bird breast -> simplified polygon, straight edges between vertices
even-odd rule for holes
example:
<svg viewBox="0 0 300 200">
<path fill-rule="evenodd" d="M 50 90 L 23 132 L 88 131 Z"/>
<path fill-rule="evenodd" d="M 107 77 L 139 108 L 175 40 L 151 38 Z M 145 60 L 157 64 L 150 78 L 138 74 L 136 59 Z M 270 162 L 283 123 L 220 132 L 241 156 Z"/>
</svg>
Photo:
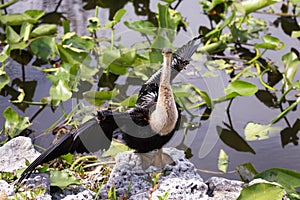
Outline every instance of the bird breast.
<svg viewBox="0 0 300 200">
<path fill-rule="evenodd" d="M 160 135 L 167 135 L 172 132 L 175 127 L 178 117 L 178 113 L 173 95 L 171 88 L 167 86 L 160 86 L 158 99 L 155 110 L 154 110 L 150 116 L 149 123 L 151 127 L 152 130 Z"/>
</svg>

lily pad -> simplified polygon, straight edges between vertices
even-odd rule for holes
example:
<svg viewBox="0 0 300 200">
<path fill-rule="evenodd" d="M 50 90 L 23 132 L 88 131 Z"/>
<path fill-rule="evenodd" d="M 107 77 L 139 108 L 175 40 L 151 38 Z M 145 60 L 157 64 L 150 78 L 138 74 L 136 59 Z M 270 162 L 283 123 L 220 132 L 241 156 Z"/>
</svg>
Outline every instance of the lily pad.
<svg viewBox="0 0 300 200">
<path fill-rule="evenodd" d="M 274 136 L 279 134 L 281 129 L 280 127 L 274 127 L 269 124 L 267 125 L 263 125 L 251 122 L 247 124 L 244 131 L 245 136 L 247 141 L 262 140 L 267 139 Z"/>
<path fill-rule="evenodd" d="M 231 97 L 240 96 L 251 96 L 255 94 L 258 90 L 257 86 L 251 83 L 244 81 L 238 80 L 236 80 L 232 82 L 225 88 L 225 93 L 226 95 Z"/>
<path fill-rule="evenodd" d="M 49 93 L 52 100 L 62 101 L 66 101 L 72 97 L 72 93 L 68 85 L 64 81 L 60 80 L 59 79 L 58 83 L 51 86 Z"/>
<path fill-rule="evenodd" d="M 31 124 L 28 117 L 19 116 L 17 112 L 15 112 L 10 106 L 6 108 L 3 113 L 3 116 L 6 120 L 4 124 L 4 130 L 5 134 L 13 138 L 17 136 L 24 130 L 30 126 L 31 126 Z"/>
<path fill-rule="evenodd" d="M 49 59 L 51 59 L 54 55 L 56 51 L 56 46 L 55 39 L 54 37 L 50 37 L 44 36 L 46 37 L 40 37 L 36 39 L 31 42 L 30 47 L 32 51 L 38 58 L 43 60 L 46 61 Z"/>
</svg>

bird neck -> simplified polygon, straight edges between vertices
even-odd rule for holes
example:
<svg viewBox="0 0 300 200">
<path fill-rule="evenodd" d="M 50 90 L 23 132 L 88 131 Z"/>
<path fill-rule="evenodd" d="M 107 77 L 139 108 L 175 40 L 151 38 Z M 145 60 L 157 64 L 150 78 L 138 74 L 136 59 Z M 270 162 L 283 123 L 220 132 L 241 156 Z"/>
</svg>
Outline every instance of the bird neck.
<svg viewBox="0 0 300 200">
<path fill-rule="evenodd" d="M 174 129 L 177 122 L 178 117 L 178 113 L 177 109 L 172 90 L 170 85 L 171 63 L 172 56 L 168 57 L 164 57 L 164 61 L 159 88 L 159 92 L 157 101 L 155 109 L 151 114 L 149 123 L 153 131 L 163 136 L 163 135 L 167 135 L 171 133 Z"/>
<path fill-rule="evenodd" d="M 172 60 L 172 56 L 170 56 L 165 58 L 164 58 L 162 70 L 160 84 L 160 86 L 170 86 L 171 69 Z"/>
</svg>

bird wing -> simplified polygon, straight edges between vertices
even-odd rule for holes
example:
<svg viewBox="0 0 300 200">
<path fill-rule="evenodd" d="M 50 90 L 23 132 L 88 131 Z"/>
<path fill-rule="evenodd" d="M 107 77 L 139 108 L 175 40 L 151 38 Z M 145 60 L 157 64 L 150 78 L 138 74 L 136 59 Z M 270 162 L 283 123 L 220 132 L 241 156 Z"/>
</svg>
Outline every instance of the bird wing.
<svg viewBox="0 0 300 200">
<path fill-rule="evenodd" d="M 194 53 L 195 53 L 199 46 L 201 42 L 202 35 L 200 35 L 194 38 L 186 44 L 181 47 L 174 52 L 174 54 L 178 55 L 182 60 L 189 60 Z"/>
<path fill-rule="evenodd" d="M 184 67 L 189 64 L 189 60 L 191 57 L 196 51 L 200 44 L 200 38 L 203 36 L 199 35 L 180 48 L 173 54 L 172 63 L 171 76 L 171 80 L 173 80 Z M 154 73 L 142 87 L 139 93 L 137 101 L 136 106 L 144 107 L 148 107 L 153 105 L 157 101 L 160 78 L 162 72 L 162 68 L 159 69 L 159 70 Z"/>
</svg>

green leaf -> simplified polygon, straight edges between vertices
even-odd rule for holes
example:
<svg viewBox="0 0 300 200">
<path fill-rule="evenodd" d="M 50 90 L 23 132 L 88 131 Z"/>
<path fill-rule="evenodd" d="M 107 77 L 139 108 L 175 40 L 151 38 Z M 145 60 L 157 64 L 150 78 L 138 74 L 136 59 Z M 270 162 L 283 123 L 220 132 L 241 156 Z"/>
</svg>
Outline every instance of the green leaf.
<svg viewBox="0 0 300 200">
<path fill-rule="evenodd" d="M 123 152 L 130 150 L 131 149 L 127 146 L 123 144 L 118 142 L 112 141 L 112 142 L 109 149 L 108 150 L 103 152 L 102 156 L 105 157 L 106 157 L 110 156 L 115 157 L 118 153 Z"/>
<path fill-rule="evenodd" d="M 162 28 L 166 28 L 166 29 L 170 28 L 169 26 L 170 18 L 168 8 L 169 7 L 164 5 L 158 4 L 158 19 L 159 27 Z"/>
<path fill-rule="evenodd" d="M 259 178 L 272 182 L 276 182 L 283 186 L 286 191 L 291 199 L 299 199 L 300 197 L 299 191 L 298 193 L 295 189 L 300 187 L 300 173 L 292 170 L 280 168 L 273 168 L 271 169 L 265 170 L 265 171 L 258 174 L 253 178 Z"/>
<path fill-rule="evenodd" d="M 250 13 L 254 12 L 260 9 L 264 8 L 268 6 L 279 2 L 279 0 L 245 0 L 240 3 L 236 3 L 236 8 L 241 12 L 246 14 L 247 16 Z"/>
<path fill-rule="evenodd" d="M 299 60 L 297 55 L 293 52 L 290 52 L 282 56 L 282 61 L 284 65 L 285 70 L 284 73 L 286 80 L 285 79 L 287 85 L 292 85 L 294 78 L 299 68 Z"/>
<path fill-rule="evenodd" d="M 10 102 L 14 103 L 20 103 L 24 100 L 25 94 L 24 90 L 22 88 L 18 88 L 18 92 L 20 92 L 20 93 L 17 98 L 18 99 Z"/>
<path fill-rule="evenodd" d="M 80 72 L 80 76 L 81 80 L 86 81 L 87 81 L 93 84 L 94 83 L 92 79 L 90 78 L 92 77 L 100 70 L 96 67 L 92 67 L 84 65 L 81 65 L 80 68 L 81 69 Z"/>
<path fill-rule="evenodd" d="M 11 107 L 8 107 L 4 110 L 3 115 L 3 116 L 6 120 L 4 124 L 4 133 L 12 138 L 19 136 L 20 133 L 31 125 L 29 121 L 28 117 L 19 116 Z"/>
<path fill-rule="evenodd" d="M 257 44 L 254 45 L 255 48 L 261 48 L 275 50 L 280 50 L 284 48 L 284 43 L 279 40 L 278 38 L 268 35 L 264 35 L 262 39 L 263 39 L 263 43 Z"/>
<path fill-rule="evenodd" d="M 121 9 L 119 9 L 115 14 L 113 18 L 113 19 L 117 24 L 119 22 L 126 12 L 127 11 L 123 8 Z"/>
<path fill-rule="evenodd" d="M 21 27 L 20 36 L 21 37 L 23 38 L 23 41 L 28 41 L 30 34 L 30 33 L 32 29 L 33 25 L 27 22 L 24 22 Z"/>
<path fill-rule="evenodd" d="M 299 91 L 300 91 L 300 80 L 298 80 L 293 83 L 293 88 Z M 1 82 L 1 81 L 0 80 L 0 82 Z"/>
<path fill-rule="evenodd" d="M 138 94 L 133 94 L 135 95 L 132 95 L 121 102 L 120 103 L 121 106 L 131 107 L 135 106 L 138 96 Z"/>
<path fill-rule="evenodd" d="M 47 74 L 46 78 L 50 81 L 55 85 L 57 85 L 59 81 L 61 81 L 68 82 L 69 80 L 70 75 L 69 71 L 65 69 L 65 65 L 63 65 L 59 68 L 55 68 L 55 71 L 51 71 L 54 73 Z"/>
<path fill-rule="evenodd" d="M 50 59 L 55 55 L 56 49 L 56 45 L 55 38 L 53 37 L 43 36 L 45 37 L 40 37 L 36 39 L 35 39 L 31 42 L 30 47 L 32 51 L 38 58 L 43 60 L 46 61 Z"/>
<path fill-rule="evenodd" d="M 299 38 L 300 36 L 300 31 L 292 31 L 291 37 L 294 38 Z"/>
<path fill-rule="evenodd" d="M 66 101 L 72 97 L 72 93 L 69 87 L 65 81 L 59 80 L 57 84 L 58 85 L 52 85 L 49 92 L 50 96 L 52 100 L 61 101 Z"/>
<path fill-rule="evenodd" d="M 51 171 L 50 172 L 50 185 L 52 186 L 56 186 L 63 190 L 65 188 L 70 185 L 75 185 L 73 184 L 79 185 L 82 183 L 76 178 L 68 173 L 69 172 L 63 171 L 53 170 Z"/>
<path fill-rule="evenodd" d="M 103 53 L 103 54 L 100 58 L 101 65 L 105 68 L 108 68 L 109 66 L 110 65 L 121 56 L 120 51 L 118 50 L 105 50 Z"/>
<path fill-rule="evenodd" d="M 157 36 L 154 40 L 151 45 L 151 48 L 159 50 L 159 53 L 158 51 L 160 58 L 161 56 L 162 58 L 160 49 L 162 49 L 166 47 L 172 47 L 172 45 L 170 41 L 171 40 L 166 39 L 165 37 L 161 35 L 157 35 Z"/>
<path fill-rule="evenodd" d="M 221 172 L 225 173 L 227 172 L 228 164 L 228 156 L 224 150 L 222 148 L 219 153 L 218 164 L 218 168 Z"/>
<path fill-rule="evenodd" d="M 41 25 L 36 28 L 31 32 L 30 36 L 33 37 L 37 37 L 41 36 L 52 35 L 57 33 L 57 25 L 51 24 L 43 24 L 45 25 Z"/>
<path fill-rule="evenodd" d="M 139 32 L 144 34 L 155 35 L 156 35 L 155 32 L 157 29 L 154 25 L 154 24 L 148 21 L 142 20 L 138 21 L 132 22 L 125 21 L 124 23 L 127 27 L 128 28 Z"/>
<path fill-rule="evenodd" d="M 203 5 L 203 9 L 207 12 L 209 12 L 216 7 L 216 6 L 225 2 L 225 0 L 214 0 L 210 1 L 205 1 L 200 3 Z"/>
<path fill-rule="evenodd" d="M 106 100 L 110 100 L 115 96 L 119 93 L 118 92 L 117 89 L 112 89 L 114 90 L 109 91 L 102 89 L 104 90 L 98 91 L 88 91 L 83 93 L 83 97 L 90 103 L 94 105 L 99 106 L 103 104 Z"/>
<path fill-rule="evenodd" d="M 174 0 L 160 0 L 162 1 L 170 4 L 176 1 Z"/>
<path fill-rule="evenodd" d="M 281 129 L 280 127 L 274 127 L 269 124 L 267 125 L 263 125 L 251 122 L 247 124 L 244 131 L 245 136 L 247 141 L 262 140 L 267 139 L 274 136 L 279 134 Z"/>
<path fill-rule="evenodd" d="M 252 163 L 243 163 L 245 164 L 238 165 L 236 168 L 236 170 L 240 177 L 242 181 L 247 182 L 249 182 L 254 179 L 255 175 L 259 174 L 258 173 L 258 172 L 255 168 Z"/>
<path fill-rule="evenodd" d="M 114 27 L 117 23 L 119 23 L 121 19 L 126 12 L 127 11 L 123 8 L 119 10 L 115 13 L 115 14 L 112 21 L 109 22 L 103 26 L 104 31 L 105 29 Z"/>
<path fill-rule="evenodd" d="M 8 26 L 7 25 L 6 30 L 7 38 L 6 38 L 9 44 L 10 43 L 16 43 L 20 41 L 21 39 L 21 37 L 17 34 L 19 33 L 16 33 L 12 27 Z"/>
<path fill-rule="evenodd" d="M 1 23 L 6 25 L 17 26 L 21 25 L 25 22 L 27 22 L 33 24 L 37 23 L 39 21 L 35 19 L 26 14 L 9 14 L 7 15 L 0 16 L 0 21 Z"/>
<path fill-rule="evenodd" d="M 110 71 L 115 74 L 122 75 L 126 73 L 127 73 L 127 69 L 131 66 L 134 61 L 136 57 L 136 49 L 131 49 L 123 48 L 119 50 L 105 50 L 100 58 L 100 61 L 103 67 L 105 68 L 109 68 Z"/>
<path fill-rule="evenodd" d="M 45 15 L 45 11 L 43 10 L 27 10 L 23 13 L 26 14 L 35 20 L 38 20 Z"/>
<path fill-rule="evenodd" d="M 251 83 L 244 81 L 238 80 L 236 80 L 232 82 L 225 88 L 225 94 L 228 96 L 234 96 L 232 97 L 239 96 L 251 96 L 255 94 L 258 90 L 257 86 Z"/>
<path fill-rule="evenodd" d="M 227 43 L 224 41 L 221 40 L 213 43 L 211 43 L 207 44 L 199 48 L 199 51 L 202 52 L 206 53 L 211 54 L 218 52 L 220 52 L 226 49 L 227 47 Z"/>
<path fill-rule="evenodd" d="M 62 24 L 64 32 L 65 35 L 67 33 L 70 32 L 70 20 L 66 19 L 64 20 L 63 20 Z"/>
<path fill-rule="evenodd" d="M 89 63 L 90 59 L 90 57 L 88 53 L 80 49 L 74 48 L 68 45 L 57 45 L 57 48 L 59 52 L 59 54 L 63 62 L 69 63 L 72 64 L 84 64 Z"/>
<path fill-rule="evenodd" d="M 285 190 L 281 187 L 278 185 L 270 183 L 258 183 L 247 187 L 242 190 L 240 196 L 236 199 L 239 200 L 265 200 L 269 199 L 276 200 L 282 200 L 285 193 Z"/>
<path fill-rule="evenodd" d="M 63 155 L 60 157 L 67 162 L 67 163 L 71 165 L 73 160 L 73 155 L 70 153 Z"/>
<path fill-rule="evenodd" d="M 0 52 L 0 64 L 2 61 L 2 63 L 9 57 L 10 53 L 10 45 L 6 44 L 8 45 L 4 46 L 3 50 Z M 4 71 L 2 70 L 4 69 L 0 70 L 0 71 Z M 0 85 L 1 87 L 1 83 L 0 81 Z"/>
<path fill-rule="evenodd" d="M 165 5 L 158 4 L 158 13 L 157 18 L 159 26 L 159 31 L 158 35 L 162 35 L 161 36 L 165 33 L 166 33 L 168 39 L 171 43 L 175 38 L 176 32 L 178 26 L 180 22 L 183 22 L 183 19 L 180 13 L 174 10 L 169 10 L 169 6 Z"/>
<path fill-rule="evenodd" d="M 5 86 L 6 85 L 10 82 L 10 79 L 6 72 L 5 72 L 3 68 L 0 68 L 0 92 Z"/>
<path fill-rule="evenodd" d="M 79 36 L 75 34 L 77 33 L 71 32 L 70 32 L 66 34 L 62 37 L 62 44 L 65 45 L 70 45 L 74 48 L 76 48 L 84 50 L 91 50 L 93 49 L 95 44 L 93 40 L 93 38 L 86 36 Z"/>
</svg>

